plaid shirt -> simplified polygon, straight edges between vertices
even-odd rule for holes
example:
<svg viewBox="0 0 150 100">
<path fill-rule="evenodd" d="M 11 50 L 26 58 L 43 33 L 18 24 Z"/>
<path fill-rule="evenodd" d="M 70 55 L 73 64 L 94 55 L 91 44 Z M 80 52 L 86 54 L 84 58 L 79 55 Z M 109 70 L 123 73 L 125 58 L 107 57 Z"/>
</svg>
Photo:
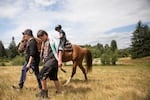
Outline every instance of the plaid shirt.
<svg viewBox="0 0 150 100">
<path fill-rule="evenodd" d="M 58 47 L 59 43 L 58 45 L 59 42 L 58 41 L 54 41 L 54 39 L 52 39 L 48 40 L 50 39 L 46 40 L 48 41 L 42 42 L 41 51 L 40 58 L 43 60 L 47 59 L 49 55 L 48 52 L 49 54 L 49 49 L 51 46 L 52 52 L 57 60 L 58 60 Z M 50 47 L 49 48 L 49 46 L 50 46 Z"/>
</svg>

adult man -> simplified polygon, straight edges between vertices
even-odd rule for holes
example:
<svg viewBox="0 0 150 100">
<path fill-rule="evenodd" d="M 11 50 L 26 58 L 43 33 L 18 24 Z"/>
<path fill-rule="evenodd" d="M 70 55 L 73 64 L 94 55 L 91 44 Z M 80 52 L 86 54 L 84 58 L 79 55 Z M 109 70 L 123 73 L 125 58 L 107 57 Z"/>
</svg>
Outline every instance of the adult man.
<svg viewBox="0 0 150 100">
<path fill-rule="evenodd" d="M 38 52 L 37 45 L 36 41 L 33 36 L 32 31 L 31 29 L 27 29 L 23 32 L 24 38 L 25 39 L 27 40 L 26 49 L 26 53 L 25 62 L 22 68 L 20 80 L 19 84 L 19 88 L 18 86 L 13 86 L 13 88 L 17 89 L 21 89 L 23 88 L 26 77 L 26 72 L 30 69 L 28 68 L 32 68 L 32 69 L 36 77 L 38 84 L 39 89 L 42 89 L 42 87 L 39 77 L 39 66 L 40 58 L 39 54 L 41 53 Z"/>
<path fill-rule="evenodd" d="M 37 34 L 37 37 L 41 39 L 42 41 L 41 54 L 41 58 L 44 62 L 44 65 L 42 69 L 41 70 L 39 75 L 41 80 L 42 88 L 41 92 L 38 94 L 37 95 L 37 96 L 45 98 L 48 97 L 48 91 L 47 87 L 46 80 L 49 76 L 50 80 L 53 80 L 56 88 L 56 93 L 60 93 L 60 86 L 57 75 L 58 71 L 58 62 L 57 51 L 53 41 L 51 40 L 53 39 L 49 39 L 48 36 L 47 32 L 43 31 L 44 30 L 39 30 Z"/>
</svg>

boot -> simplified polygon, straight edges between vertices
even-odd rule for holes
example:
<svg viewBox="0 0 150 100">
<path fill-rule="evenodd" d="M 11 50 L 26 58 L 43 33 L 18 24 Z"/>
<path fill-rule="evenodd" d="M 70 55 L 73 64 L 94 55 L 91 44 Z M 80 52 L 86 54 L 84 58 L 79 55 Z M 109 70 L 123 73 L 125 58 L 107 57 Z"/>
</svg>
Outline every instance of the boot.
<svg viewBox="0 0 150 100">
<path fill-rule="evenodd" d="M 21 84 L 17 85 L 12 85 L 12 88 L 17 90 L 21 90 L 23 87 L 23 85 Z"/>
<path fill-rule="evenodd" d="M 38 94 L 36 94 L 37 97 L 44 98 L 48 98 L 48 90 L 40 90 L 42 91 Z"/>
</svg>

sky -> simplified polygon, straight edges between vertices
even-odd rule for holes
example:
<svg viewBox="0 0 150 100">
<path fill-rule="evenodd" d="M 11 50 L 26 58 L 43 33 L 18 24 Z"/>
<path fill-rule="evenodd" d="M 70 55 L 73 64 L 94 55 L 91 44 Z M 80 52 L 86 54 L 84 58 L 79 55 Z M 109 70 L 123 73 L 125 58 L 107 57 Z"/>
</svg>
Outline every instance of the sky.
<svg viewBox="0 0 150 100">
<path fill-rule="evenodd" d="M 56 25 L 60 24 L 65 32 L 66 32 L 67 38 L 72 44 L 76 44 L 81 45 L 88 44 L 95 45 L 98 43 L 104 44 L 102 45 L 109 44 L 110 46 L 111 40 L 116 40 L 119 49 L 130 47 L 131 43 L 131 39 L 132 33 L 135 29 L 138 21 L 141 20 L 143 24 L 146 24 L 150 26 L 150 0 L 0 0 L 0 39 L 3 43 L 6 49 L 9 45 L 13 36 L 14 36 L 17 45 L 22 38 L 22 32 L 26 29 L 32 29 L 35 37 L 39 29 L 43 29 L 43 30 L 47 31 L 50 36 L 57 37 L 58 33 L 54 29 Z"/>
</svg>

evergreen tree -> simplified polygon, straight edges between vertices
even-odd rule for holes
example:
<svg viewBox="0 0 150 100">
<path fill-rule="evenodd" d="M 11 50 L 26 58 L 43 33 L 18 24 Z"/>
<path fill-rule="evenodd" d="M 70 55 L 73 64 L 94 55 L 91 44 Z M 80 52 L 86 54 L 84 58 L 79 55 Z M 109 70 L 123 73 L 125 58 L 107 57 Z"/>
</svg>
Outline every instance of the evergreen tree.
<svg viewBox="0 0 150 100">
<path fill-rule="evenodd" d="M 17 56 L 15 55 L 18 55 L 17 47 L 15 42 L 15 38 L 13 37 L 12 36 L 12 40 L 9 46 L 8 55 L 8 57 L 13 58 Z"/>
<path fill-rule="evenodd" d="M 111 63 L 114 65 L 116 65 L 116 61 L 118 60 L 118 53 L 117 42 L 114 40 L 112 40 L 111 43 L 111 54 L 112 52 L 111 57 Z"/>
<path fill-rule="evenodd" d="M 149 53 L 150 49 L 150 30 L 148 26 L 147 25 L 143 25 L 141 21 L 139 21 L 137 25 L 136 30 L 132 33 L 133 35 L 131 39 L 132 43 L 131 48 L 131 54 L 132 58 L 138 58 L 148 56 L 150 56 L 150 51 Z"/>
<path fill-rule="evenodd" d="M 0 43 L 0 57 L 5 57 L 6 55 L 5 49 L 3 44 L 1 40 Z"/>
<path fill-rule="evenodd" d="M 115 50 L 119 49 L 117 48 L 117 44 L 115 40 L 112 40 L 111 43 L 111 49 L 114 53 L 115 51 Z"/>
</svg>

